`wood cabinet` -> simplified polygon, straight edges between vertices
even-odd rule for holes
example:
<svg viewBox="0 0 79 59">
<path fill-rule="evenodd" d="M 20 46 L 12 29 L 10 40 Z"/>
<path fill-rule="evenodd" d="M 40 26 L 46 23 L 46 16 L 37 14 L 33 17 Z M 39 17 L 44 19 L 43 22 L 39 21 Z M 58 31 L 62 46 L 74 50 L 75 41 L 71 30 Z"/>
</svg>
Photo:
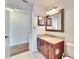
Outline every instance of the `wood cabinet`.
<svg viewBox="0 0 79 59">
<path fill-rule="evenodd" d="M 45 59 L 62 59 L 62 54 L 64 51 L 64 41 L 62 41 L 56 44 L 51 44 L 51 43 L 46 41 L 39 38 L 37 38 L 37 47 L 40 52 L 47 58 Z M 58 51 L 58 52 L 57 53 L 57 51 Z"/>
</svg>

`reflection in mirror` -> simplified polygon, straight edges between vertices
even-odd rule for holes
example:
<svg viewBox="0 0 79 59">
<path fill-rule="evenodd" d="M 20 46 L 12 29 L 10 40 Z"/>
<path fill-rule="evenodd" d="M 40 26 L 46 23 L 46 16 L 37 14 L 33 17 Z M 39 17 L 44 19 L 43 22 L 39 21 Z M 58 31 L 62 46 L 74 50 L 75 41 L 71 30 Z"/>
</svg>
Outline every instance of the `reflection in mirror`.
<svg viewBox="0 0 79 59">
<path fill-rule="evenodd" d="M 52 16 L 49 16 L 47 22 L 50 25 L 51 24 L 51 26 L 47 26 L 48 29 L 61 30 L 61 14 L 60 13 Z M 51 23 L 50 22 L 49 19 L 51 20 Z M 52 23 L 52 24 L 51 23 Z"/>
<path fill-rule="evenodd" d="M 64 13 L 63 15 L 64 11 L 62 11 L 65 9 L 61 9 L 63 10 L 60 10 L 61 11 L 57 13 L 52 15 L 48 15 L 46 18 L 46 30 L 49 31 L 57 31 L 64 32 Z M 48 26 L 49 25 L 51 26 Z"/>
<path fill-rule="evenodd" d="M 47 22 L 47 26 L 52 26 L 52 18 L 48 18 Z"/>
</svg>

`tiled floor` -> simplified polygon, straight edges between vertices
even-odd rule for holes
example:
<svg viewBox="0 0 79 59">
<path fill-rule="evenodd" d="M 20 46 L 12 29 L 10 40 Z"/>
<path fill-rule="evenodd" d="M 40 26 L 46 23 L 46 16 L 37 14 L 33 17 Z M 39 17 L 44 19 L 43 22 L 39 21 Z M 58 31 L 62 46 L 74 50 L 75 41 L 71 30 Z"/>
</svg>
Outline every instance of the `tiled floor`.
<svg viewBox="0 0 79 59">
<path fill-rule="evenodd" d="M 29 51 L 28 52 L 24 52 L 17 55 L 11 56 L 10 59 L 45 59 L 45 58 L 41 53 L 37 52 L 33 53 Z"/>
</svg>

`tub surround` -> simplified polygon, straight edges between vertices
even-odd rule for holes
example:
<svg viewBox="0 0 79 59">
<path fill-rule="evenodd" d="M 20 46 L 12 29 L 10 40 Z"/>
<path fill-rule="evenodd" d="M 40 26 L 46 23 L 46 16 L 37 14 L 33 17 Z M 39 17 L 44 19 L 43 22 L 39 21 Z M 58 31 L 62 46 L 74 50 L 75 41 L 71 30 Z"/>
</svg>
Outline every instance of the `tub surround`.
<svg viewBox="0 0 79 59">
<path fill-rule="evenodd" d="M 42 53 L 46 58 L 47 59 L 62 59 L 62 55 L 64 52 L 64 38 L 59 37 L 55 36 L 48 35 L 46 34 L 41 34 L 43 35 L 38 35 L 37 40 L 37 45 L 38 51 Z"/>
<path fill-rule="evenodd" d="M 29 51 L 29 43 L 23 43 L 21 44 L 20 44 L 13 46 L 10 47 L 10 56 L 13 56 L 24 52 Z"/>
</svg>

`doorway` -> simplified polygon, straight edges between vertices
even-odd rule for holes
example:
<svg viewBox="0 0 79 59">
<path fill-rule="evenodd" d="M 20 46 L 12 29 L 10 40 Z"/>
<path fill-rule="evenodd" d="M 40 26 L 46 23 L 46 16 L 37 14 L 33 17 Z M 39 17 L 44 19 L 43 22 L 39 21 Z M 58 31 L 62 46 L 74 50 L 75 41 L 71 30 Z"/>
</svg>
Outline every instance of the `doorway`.
<svg viewBox="0 0 79 59">
<path fill-rule="evenodd" d="M 32 28 L 31 30 L 32 26 L 32 20 L 31 22 L 32 18 L 31 19 L 32 15 L 32 12 L 27 10 L 26 11 L 18 9 L 14 9 L 7 7 L 5 13 L 6 11 L 6 16 L 5 14 L 6 18 L 5 21 L 6 19 L 5 24 L 6 22 L 5 26 L 6 25 L 5 29 L 6 27 L 5 31 L 6 35 L 4 36 L 8 37 L 6 39 L 6 58 L 7 59 L 7 57 L 8 57 L 21 53 L 29 50 L 29 42 L 30 38 L 28 37 L 31 37 Z M 8 51 L 10 52 L 7 52 Z"/>
</svg>

